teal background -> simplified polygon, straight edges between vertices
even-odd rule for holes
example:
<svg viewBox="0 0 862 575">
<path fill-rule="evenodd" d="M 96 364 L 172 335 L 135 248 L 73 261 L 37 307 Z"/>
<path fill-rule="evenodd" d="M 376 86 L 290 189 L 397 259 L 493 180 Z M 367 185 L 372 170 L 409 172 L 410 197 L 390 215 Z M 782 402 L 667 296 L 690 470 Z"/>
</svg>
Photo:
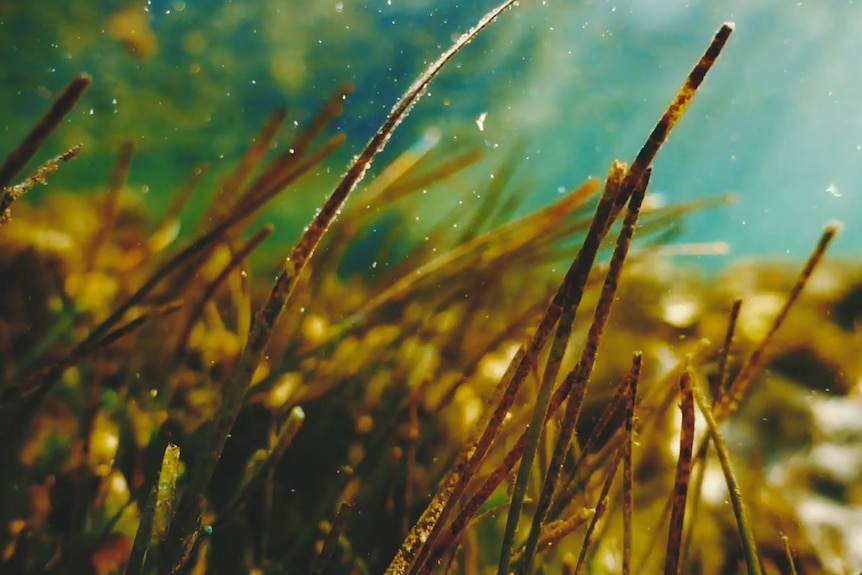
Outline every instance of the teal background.
<svg viewBox="0 0 862 575">
<path fill-rule="evenodd" d="M 494 167 L 518 144 L 525 145 L 518 178 L 532 190 L 521 211 L 544 205 L 588 176 L 602 177 L 613 158 L 631 159 L 721 22 L 735 20 L 736 32 L 685 118 L 656 162 L 652 188 L 673 203 L 735 192 L 739 199 L 735 205 L 690 217 L 682 241 L 728 240 L 734 258 L 750 255 L 805 257 L 826 221 L 839 218 L 846 225 L 835 251 L 858 258 L 862 236 L 862 87 L 857 69 L 862 48 L 860 5 L 845 1 L 804 2 L 732 0 L 724 2 L 523 0 L 453 61 L 402 127 L 377 167 L 411 145 L 432 125 L 442 128 L 442 146 L 468 142 L 487 148 L 488 161 L 456 184 L 481 187 Z M 114 150 L 121 137 L 134 136 L 138 148 L 129 184 L 158 215 L 198 162 L 212 163 L 204 190 L 210 191 L 236 160 L 274 106 L 287 105 L 300 126 L 339 83 L 350 81 L 357 85 L 342 119 L 330 128 L 347 134 L 349 142 L 297 199 L 276 202 L 267 216 L 280 224 L 277 243 L 294 239 L 346 164 L 376 129 L 395 100 L 423 68 L 496 2 L 440 0 L 351 1 L 229 0 L 152 1 L 148 4 L 159 51 L 149 59 L 137 58 L 105 33 L 105 22 L 124 2 L 97 0 L 79 3 L 34 0 L 0 3 L 0 84 L 0 155 L 8 152 L 72 75 L 83 70 L 94 75 L 94 86 L 45 151 L 43 158 L 81 140 L 85 145 L 84 157 L 52 178 L 52 184 L 84 193 L 103 187 Z M 454 206 L 444 187 L 436 189 L 441 215 Z M 474 120 L 487 112 L 482 132 Z M 207 200 L 199 194 L 195 210 Z"/>
</svg>

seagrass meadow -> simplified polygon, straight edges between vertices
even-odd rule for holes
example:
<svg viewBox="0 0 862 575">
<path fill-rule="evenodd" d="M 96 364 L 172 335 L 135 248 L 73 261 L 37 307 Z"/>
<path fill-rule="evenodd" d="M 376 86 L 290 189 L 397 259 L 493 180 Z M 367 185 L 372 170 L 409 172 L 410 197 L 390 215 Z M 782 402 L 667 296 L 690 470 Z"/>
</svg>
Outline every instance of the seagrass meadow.
<svg viewBox="0 0 862 575">
<path fill-rule="evenodd" d="M 549 573 L 856 574 L 862 572 L 862 353 L 862 266 L 851 257 L 831 258 L 828 249 L 843 225 L 824 221 L 805 258 L 734 260 L 709 273 L 685 258 L 726 253 L 726 241 L 680 241 L 689 217 L 727 206 L 730 196 L 675 204 L 650 191 L 662 175 L 654 160 L 669 146 L 698 147 L 698 138 L 667 140 L 673 130 L 704 109 L 695 104 L 734 38 L 735 24 L 719 22 L 699 52 L 682 55 L 690 71 L 665 88 L 668 104 L 633 156 L 604 167 L 606 176 L 577 183 L 540 208 L 524 204 L 530 189 L 525 143 L 491 154 L 482 140 L 446 137 L 439 126 L 408 130 L 414 105 L 507 18 L 530 7 L 506 0 L 426 60 L 356 154 L 342 152 L 356 130 L 352 85 L 319 91 L 315 110 L 293 111 L 274 103 L 240 150 L 232 122 L 207 125 L 205 140 L 226 154 L 224 171 L 193 162 L 176 182 L 154 175 L 146 192 L 134 184 L 139 140 L 130 135 L 75 132 L 100 80 L 81 71 L 56 92 L 34 99 L 32 118 L 9 118 L 0 143 L 0 450 L 0 573 L 389 575 Z M 143 6 L 129 4 L 110 16 L 105 29 L 127 58 L 150 58 L 158 47 Z M 117 145 L 105 170 L 75 170 L 102 136 Z M 282 233 L 272 205 L 310 217 L 306 226 Z M 145 141 L 143 168 L 152 169 L 160 146 Z M 158 113 L 150 90 L 139 114 Z M 183 166 L 182 153 L 171 153 L 165 164 Z M 326 190 L 311 216 L 302 209 Z M 101 181 L 86 193 L 74 183 Z M 393 137 L 403 123 L 412 139 Z"/>
</svg>

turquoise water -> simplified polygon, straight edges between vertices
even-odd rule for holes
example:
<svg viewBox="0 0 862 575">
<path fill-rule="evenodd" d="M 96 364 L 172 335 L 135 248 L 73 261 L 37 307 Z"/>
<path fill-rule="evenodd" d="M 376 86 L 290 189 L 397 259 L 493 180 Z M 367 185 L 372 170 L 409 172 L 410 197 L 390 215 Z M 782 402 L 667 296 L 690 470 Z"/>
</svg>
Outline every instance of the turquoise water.
<svg viewBox="0 0 862 575">
<path fill-rule="evenodd" d="M 525 145 L 519 174 L 531 191 L 525 209 L 545 204 L 589 176 L 602 177 L 613 158 L 631 159 L 721 22 L 735 20 L 736 33 L 684 119 L 656 162 L 652 189 L 673 202 L 734 193 L 739 197 L 735 205 L 690 217 L 683 241 L 730 240 L 734 257 L 753 254 L 804 258 L 827 220 L 841 219 L 846 229 L 834 248 L 841 253 L 858 256 L 862 229 L 862 89 L 856 68 L 862 48 L 862 7 L 851 2 L 728 1 L 720 3 L 653 0 L 634 2 L 574 2 L 527 0 L 501 18 L 443 74 L 393 140 L 384 161 L 413 143 L 432 125 L 442 128 L 441 145 L 468 141 L 487 149 L 490 162 L 474 172 L 466 185 L 478 186 L 517 143 Z M 84 70 L 94 75 L 95 85 L 45 154 L 84 140 L 85 157 L 51 181 L 72 189 L 93 190 L 107 181 L 106 167 L 120 138 L 134 134 L 138 150 L 130 181 L 157 214 L 199 161 L 211 162 L 211 185 L 237 160 L 247 142 L 274 106 L 287 103 L 299 125 L 338 84 L 349 80 L 357 85 L 343 119 L 331 128 L 347 133 L 350 143 L 330 165 L 330 173 L 299 203 L 277 202 L 270 216 L 294 229 L 305 222 L 349 157 L 369 138 L 399 94 L 424 66 L 496 2 L 480 1 L 286 2 L 282 0 L 151 1 L 148 8 L 157 51 L 150 57 L 135 56 L 111 35 L 108 23 L 125 2 L 56 3 L 50 0 L 0 3 L 3 65 L 0 126 L 2 152 L 10 148 L 73 74 Z M 438 190 L 442 212 L 452 208 L 444 190 Z"/>
</svg>

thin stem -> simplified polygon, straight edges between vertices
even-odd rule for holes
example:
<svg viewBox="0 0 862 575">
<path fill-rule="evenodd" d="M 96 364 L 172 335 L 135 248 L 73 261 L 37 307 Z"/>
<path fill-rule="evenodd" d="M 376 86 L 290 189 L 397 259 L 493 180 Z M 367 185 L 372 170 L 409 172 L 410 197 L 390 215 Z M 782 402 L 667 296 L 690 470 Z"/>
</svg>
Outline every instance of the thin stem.
<svg viewBox="0 0 862 575">
<path fill-rule="evenodd" d="M 768 333 L 749 358 L 728 388 L 727 392 L 713 408 L 713 414 L 717 422 L 722 423 L 734 412 L 753 384 L 755 376 L 765 362 L 767 349 L 775 335 L 781 327 L 822 259 L 829 245 L 837 234 L 840 228 L 840 224 L 833 222 L 827 225 L 816 247 L 808 259 L 795 284 L 788 295 L 787 300 L 774 321 Z"/>
<path fill-rule="evenodd" d="M 0 190 L 4 190 L 3 204 L 5 202 L 5 190 L 43 145 L 45 141 L 60 124 L 65 117 L 73 109 L 92 82 L 92 77 L 82 74 L 74 78 L 65 88 L 53 103 L 48 112 L 44 115 L 20 144 L 9 154 L 0 168 Z"/>
</svg>

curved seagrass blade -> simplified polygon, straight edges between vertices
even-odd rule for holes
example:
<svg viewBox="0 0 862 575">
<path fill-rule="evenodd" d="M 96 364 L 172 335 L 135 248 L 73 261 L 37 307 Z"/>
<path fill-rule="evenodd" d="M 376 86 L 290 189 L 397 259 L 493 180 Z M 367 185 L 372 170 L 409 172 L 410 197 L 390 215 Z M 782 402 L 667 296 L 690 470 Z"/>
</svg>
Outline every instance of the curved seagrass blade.
<svg viewBox="0 0 862 575">
<path fill-rule="evenodd" d="M 200 520 L 200 506 L 231 429 L 236 419 L 273 329 L 291 296 L 301 273 L 348 197 L 361 180 L 377 155 L 385 146 L 394 131 L 403 120 L 431 82 L 449 61 L 499 15 L 514 4 L 516 0 L 506 0 L 488 13 L 472 28 L 455 41 L 408 89 L 392 109 L 383 124 L 351 163 L 342 179 L 285 261 L 267 301 L 257 313 L 248 338 L 232 375 L 224 388 L 221 407 L 217 414 L 206 444 L 207 448 L 197 459 L 191 471 L 189 486 L 176 515 L 160 565 L 160 573 L 166 574 L 174 572 L 187 562 L 192 549 L 186 542 L 194 539 Z"/>
</svg>

